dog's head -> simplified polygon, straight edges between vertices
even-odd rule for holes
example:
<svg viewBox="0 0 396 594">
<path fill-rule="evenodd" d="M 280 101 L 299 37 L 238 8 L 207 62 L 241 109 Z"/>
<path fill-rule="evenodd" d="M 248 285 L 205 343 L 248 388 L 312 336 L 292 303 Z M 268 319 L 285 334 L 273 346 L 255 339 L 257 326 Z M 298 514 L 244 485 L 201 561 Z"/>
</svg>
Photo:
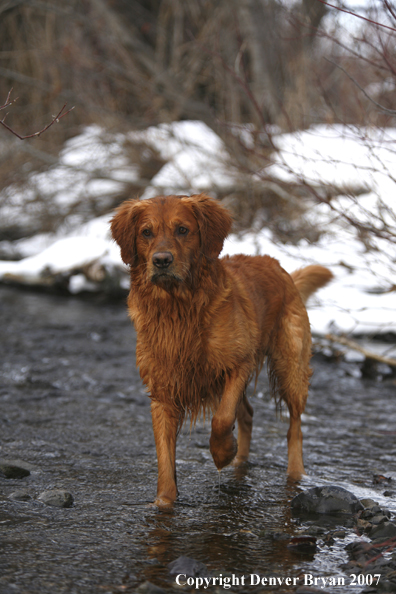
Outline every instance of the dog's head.
<svg viewBox="0 0 396 594">
<path fill-rule="evenodd" d="M 119 207 L 111 223 L 112 238 L 120 245 L 122 260 L 133 268 L 137 267 L 147 280 L 167 290 L 171 287 L 192 278 L 192 267 L 201 254 L 211 261 L 220 255 L 224 240 L 230 231 L 232 222 L 229 212 L 219 202 L 201 194 L 189 197 L 169 196 L 143 200 L 128 200 Z"/>
</svg>

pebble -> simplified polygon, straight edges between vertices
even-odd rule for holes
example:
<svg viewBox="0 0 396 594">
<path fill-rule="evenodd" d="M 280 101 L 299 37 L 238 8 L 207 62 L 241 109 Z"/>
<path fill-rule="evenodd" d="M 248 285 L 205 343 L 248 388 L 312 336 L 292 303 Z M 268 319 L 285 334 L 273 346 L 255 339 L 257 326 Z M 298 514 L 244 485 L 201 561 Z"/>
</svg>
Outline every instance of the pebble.
<svg viewBox="0 0 396 594">
<path fill-rule="evenodd" d="M 346 531 L 341 529 L 339 530 L 335 530 L 332 534 L 334 538 L 340 538 L 342 539 L 346 537 Z"/>
<path fill-rule="evenodd" d="M 314 554 L 317 550 L 317 539 L 313 536 L 306 536 L 302 536 L 294 537 L 290 539 L 289 543 L 287 544 L 287 548 L 299 553 L 306 554 Z"/>
<path fill-rule="evenodd" d="M 396 555 L 393 555 L 391 559 L 384 557 L 383 553 L 388 550 L 393 541 L 396 545 L 396 524 L 388 519 L 391 517 L 389 510 L 383 509 L 375 502 L 371 500 L 361 500 L 366 507 L 357 519 L 357 525 L 360 529 L 364 528 L 364 530 L 371 540 L 371 543 L 365 540 L 355 541 L 345 547 L 348 553 L 350 559 L 348 563 L 341 566 L 344 571 L 348 572 L 369 574 L 381 574 L 381 578 L 378 584 L 368 586 L 363 592 L 366 594 L 375 594 L 381 592 L 396 592 Z M 364 517 L 369 518 L 370 521 L 363 519 Z"/>
<path fill-rule="evenodd" d="M 387 539 L 396 538 L 396 525 L 392 522 L 388 521 L 384 521 L 384 522 L 378 525 L 373 526 L 373 528 L 367 533 L 371 539 Z"/>
<path fill-rule="evenodd" d="M 185 556 L 180 556 L 175 560 L 168 564 L 168 568 L 171 575 L 185 574 L 188 577 L 200 577 L 204 576 L 208 577 L 210 575 L 205 565 L 202 563 L 192 558 Z"/>
<path fill-rule="evenodd" d="M 381 513 L 377 513 L 374 517 L 371 518 L 370 522 L 375 525 L 378 525 L 385 522 L 388 519 L 387 516 Z"/>
<path fill-rule="evenodd" d="M 72 506 L 74 501 L 73 496 L 69 492 L 59 489 L 45 491 L 38 496 L 38 499 L 47 505 L 57 507 L 64 508 L 68 508 Z"/>
<path fill-rule="evenodd" d="M 374 513 L 371 509 L 366 509 L 362 512 L 361 517 L 363 519 L 368 520 L 374 517 L 375 514 Z"/>
<path fill-rule="evenodd" d="M 313 536 L 322 535 L 326 533 L 327 532 L 326 528 L 320 526 L 312 525 L 305 530 L 306 534 Z"/>
<path fill-rule="evenodd" d="M 364 590 L 364 594 L 375 594 L 385 592 L 396 592 L 396 552 L 392 554 L 392 559 L 383 556 L 384 551 L 389 551 L 389 546 L 396 545 L 396 523 L 391 520 L 391 514 L 388 509 L 380 507 L 376 501 L 368 498 L 359 501 L 354 494 L 340 487 L 334 486 L 327 487 L 315 487 L 302 492 L 292 500 L 291 505 L 294 511 L 325 514 L 338 513 L 349 514 L 344 516 L 343 527 L 353 527 L 364 533 L 370 538 L 370 543 L 366 540 L 358 540 L 348 544 L 345 548 L 348 553 L 349 562 L 340 566 L 347 573 L 381 574 L 381 579 L 378 585 L 367 586 Z M 343 538 L 346 534 L 346 530 L 336 530 L 325 536 L 323 542 L 329 546 L 333 544 L 334 538 L 339 537 Z M 296 594 L 306 594 L 315 592 L 315 589 L 307 588 L 296 589 Z M 315 525 L 307 529 L 308 534 L 317 534 Z"/>
<path fill-rule="evenodd" d="M 15 501 L 19 501 L 24 502 L 32 500 L 32 498 L 27 491 L 23 490 L 18 490 L 16 491 L 11 493 L 8 498 Z"/>
<path fill-rule="evenodd" d="M 372 525 L 369 521 L 361 518 L 358 518 L 356 522 L 356 524 L 357 528 L 361 531 L 366 531 L 370 529 L 371 529 Z"/>
<path fill-rule="evenodd" d="M 365 508 L 369 509 L 373 507 L 377 506 L 377 502 L 369 498 L 364 498 L 366 499 L 361 499 L 361 502 L 364 507 Z"/>
<path fill-rule="evenodd" d="M 26 477 L 30 475 L 30 471 L 27 464 L 25 465 L 22 461 L 12 460 L 0 460 L 0 476 L 7 479 L 21 479 Z"/>
</svg>

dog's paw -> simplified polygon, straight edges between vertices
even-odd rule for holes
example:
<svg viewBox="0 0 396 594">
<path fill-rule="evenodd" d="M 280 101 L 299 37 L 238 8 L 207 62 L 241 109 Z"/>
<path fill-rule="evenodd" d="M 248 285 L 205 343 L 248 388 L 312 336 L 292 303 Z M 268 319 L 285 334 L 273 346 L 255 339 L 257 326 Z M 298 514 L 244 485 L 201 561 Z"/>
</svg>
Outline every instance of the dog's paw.
<svg viewBox="0 0 396 594">
<path fill-rule="evenodd" d="M 288 482 L 293 483 L 295 483 L 301 481 L 303 477 L 307 476 L 305 472 L 303 466 L 301 470 L 301 468 L 296 469 L 288 470 L 287 476 Z"/>
<path fill-rule="evenodd" d="M 155 500 L 150 506 L 154 506 L 160 508 L 172 508 L 175 500 L 165 496 L 157 496 Z"/>
<path fill-rule="evenodd" d="M 210 440 L 210 450 L 215 464 L 218 470 L 220 470 L 231 463 L 236 456 L 238 447 L 237 442 L 232 432 L 229 432 L 220 436 L 215 435 L 213 431 Z"/>
<path fill-rule="evenodd" d="M 245 466 L 248 462 L 248 456 L 242 456 L 238 454 L 233 460 L 232 464 L 236 467 Z"/>
</svg>

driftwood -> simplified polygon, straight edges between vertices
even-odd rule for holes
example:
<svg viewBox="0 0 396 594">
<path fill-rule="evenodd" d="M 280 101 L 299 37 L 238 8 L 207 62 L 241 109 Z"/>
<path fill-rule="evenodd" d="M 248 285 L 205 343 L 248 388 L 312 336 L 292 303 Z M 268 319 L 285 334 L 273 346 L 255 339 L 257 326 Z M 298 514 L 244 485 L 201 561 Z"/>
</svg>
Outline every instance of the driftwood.
<svg viewBox="0 0 396 594">
<path fill-rule="evenodd" d="M 345 337 L 339 336 L 332 334 L 327 334 L 326 337 L 329 341 L 337 343 L 350 348 L 354 350 L 363 354 L 366 358 L 383 363 L 396 368 L 396 359 L 376 354 L 368 350 L 363 347 L 358 343 L 352 340 Z"/>
</svg>

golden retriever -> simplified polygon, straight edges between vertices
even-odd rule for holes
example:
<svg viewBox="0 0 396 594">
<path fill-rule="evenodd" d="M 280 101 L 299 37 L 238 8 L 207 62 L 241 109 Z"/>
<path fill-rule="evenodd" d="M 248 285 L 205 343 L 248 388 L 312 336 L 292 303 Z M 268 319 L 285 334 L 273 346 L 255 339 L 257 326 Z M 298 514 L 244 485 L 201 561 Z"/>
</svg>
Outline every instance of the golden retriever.
<svg viewBox="0 0 396 594">
<path fill-rule="evenodd" d="M 302 452 L 301 415 L 305 408 L 310 376 L 311 338 L 308 317 L 303 302 L 317 289 L 325 285 L 333 276 L 329 270 L 320 266 L 309 266 L 290 275 L 271 256 L 239 256 L 219 258 L 223 243 L 231 229 L 232 219 L 227 209 L 215 199 L 201 194 L 190 196 L 161 196 L 146 200 L 128 200 L 119 207 L 111 223 L 112 235 L 121 248 L 122 260 L 130 266 L 131 288 L 128 299 L 129 314 L 137 331 L 136 357 L 141 376 L 150 393 L 152 418 L 158 462 L 157 506 L 171 505 L 177 497 L 175 459 L 177 434 L 187 415 L 194 421 L 202 411 L 213 413 L 210 449 L 216 467 L 220 470 L 232 462 L 239 464 L 248 459 L 251 436 L 253 410 L 246 396 L 246 388 L 252 378 L 259 373 L 265 359 L 274 396 L 286 403 L 290 413 L 290 426 L 288 432 L 288 475 L 297 481 L 304 472 Z M 238 421 L 238 440 L 233 436 L 234 422 Z"/>
</svg>

